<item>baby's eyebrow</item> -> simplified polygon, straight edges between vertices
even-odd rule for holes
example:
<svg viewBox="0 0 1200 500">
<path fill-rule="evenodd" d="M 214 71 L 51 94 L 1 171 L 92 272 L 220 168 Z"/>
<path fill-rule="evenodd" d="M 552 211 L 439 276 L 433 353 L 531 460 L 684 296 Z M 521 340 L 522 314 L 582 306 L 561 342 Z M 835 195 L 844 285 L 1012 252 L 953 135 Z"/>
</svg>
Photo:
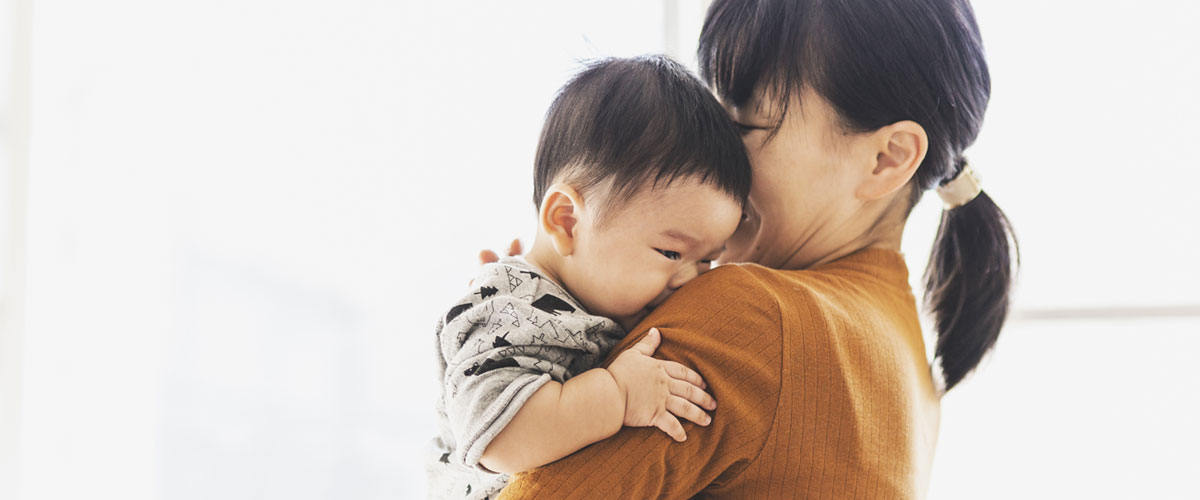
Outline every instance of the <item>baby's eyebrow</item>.
<svg viewBox="0 0 1200 500">
<path fill-rule="evenodd" d="M 662 233 L 662 235 L 681 241 L 690 248 L 694 248 L 699 244 L 698 240 L 684 233 L 674 230 L 667 230 Z"/>
</svg>

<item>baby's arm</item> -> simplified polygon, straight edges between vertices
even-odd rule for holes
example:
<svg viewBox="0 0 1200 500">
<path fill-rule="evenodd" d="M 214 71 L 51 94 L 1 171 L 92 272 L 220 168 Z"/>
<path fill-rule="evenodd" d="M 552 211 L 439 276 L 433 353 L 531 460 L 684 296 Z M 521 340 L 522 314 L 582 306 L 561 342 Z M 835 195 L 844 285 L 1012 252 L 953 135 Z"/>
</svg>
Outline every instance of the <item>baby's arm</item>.
<svg viewBox="0 0 1200 500">
<path fill-rule="evenodd" d="M 548 382 L 537 390 L 525 403 L 514 417 L 487 446 L 480 459 L 480 464 L 496 472 L 513 473 L 528 470 L 557 460 L 593 443 L 613 435 L 623 426 L 656 426 L 678 441 L 686 439 L 683 427 L 676 416 L 688 419 L 700 425 L 707 425 L 712 419 L 700 408 L 715 409 L 715 400 L 704 391 L 706 387 L 700 375 L 678 363 L 651 358 L 660 341 L 658 330 L 651 330 L 650 334 L 616 358 L 609 367 L 589 370 L 562 383 Z"/>
</svg>

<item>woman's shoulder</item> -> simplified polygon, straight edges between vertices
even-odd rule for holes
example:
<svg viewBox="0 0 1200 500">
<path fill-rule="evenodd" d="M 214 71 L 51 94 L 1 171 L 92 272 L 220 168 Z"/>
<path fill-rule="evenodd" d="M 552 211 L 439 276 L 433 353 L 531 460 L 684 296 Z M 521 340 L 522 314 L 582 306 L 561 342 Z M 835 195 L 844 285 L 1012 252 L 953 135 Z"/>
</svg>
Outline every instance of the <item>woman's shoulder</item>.
<svg viewBox="0 0 1200 500">
<path fill-rule="evenodd" d="M 831 262 L 805 269 L 783 270 L 770 268 L 751 263 L 724 265 L 710 271 L 709 275 L 722 271 L 719 275 L 707 277 L 714 282 L 708 286 L 720 284 L 741 284 L 770 294 L 777 300 L 794 304 L 811 303 L 815 306 L 828 305 L 832 303 L 889 300 L 896 297 L 907 300 L 912 300 L 912 291 L 909 281 L 909 274 L 903 255 L 896 251 L 874 248 L 866 248 Z"/>
<path fill-rule="evenodd" d="M 782 330 L 781 303 L 786 293 L 770 275 L 776 271 L 753 264 L 728 264 L 717 267 L 697 277 L 677 291 L 647 317 L 641 324 L 650 326 L 673 325 L 705 325 L 706 329 L 711 331 L 714 325 L 729 325 L 729 330 L 741 330 L 733 325 L 754 330 L 756 334 L 778 336 Z"/>
<path fill-rule="evenodd" d="M 723 264 L 699 276 L 687 285 L 699 288 L 705 286 L 739 286 L 754 287 L 766 290 L 771 290 L 777 286 L 777 276 L 781 271 L 769 268 L 753 263 L 736 263 L 734 264 Z"/>
<path fill-rule="evenodd" d="M 779 344 L 783 331 L 783 324 L 778 296 L 754 271 L 743 265 L 722 265 L 694 279 L 673 294 L 634 327 L 609 356 L 610 361 L 620 352 L 637 342 L 652 328 L 657 328 L 663 333 L 664 342 L 659 352 L 669 359 L 675 350 L 685 353 L 676 361 L 695 363 L 722 359 L 743 351 L 760 352 L 766 345 Z"/>
<path fill-rule="evenodd" d="M 805 291 L 809 288 L 808 284 L 818 277 L 814 273 L 773 269 L 752 263 L 739 263 L 722 265 L 696 278 L 675 294 L 694 295 L 709 297 L 720 294 L 724 299 L 740 302 L 752 301 L 757 302 L 768 301 L 777 302 L 781 300 L 791 302 L 808 295 Z"/>
</svg>

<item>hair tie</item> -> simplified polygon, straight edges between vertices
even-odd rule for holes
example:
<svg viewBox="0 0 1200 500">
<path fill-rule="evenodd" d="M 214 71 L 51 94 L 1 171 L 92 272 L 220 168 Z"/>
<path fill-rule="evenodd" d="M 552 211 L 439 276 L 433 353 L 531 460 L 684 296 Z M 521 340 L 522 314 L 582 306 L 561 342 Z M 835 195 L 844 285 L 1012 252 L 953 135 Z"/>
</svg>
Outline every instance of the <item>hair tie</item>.
<svg viewBox="0 0 1200 500">
<path fill-rule="evenodd" d="M 980 180 L 974 173 L 966 159 L 962 159 L 962 167 L 956 177 L 938 187 L 937 191 L 944 204 L 944 210 L 951 210 L 962 206 L 975 199 L 982 190 Z"/>
</svg>

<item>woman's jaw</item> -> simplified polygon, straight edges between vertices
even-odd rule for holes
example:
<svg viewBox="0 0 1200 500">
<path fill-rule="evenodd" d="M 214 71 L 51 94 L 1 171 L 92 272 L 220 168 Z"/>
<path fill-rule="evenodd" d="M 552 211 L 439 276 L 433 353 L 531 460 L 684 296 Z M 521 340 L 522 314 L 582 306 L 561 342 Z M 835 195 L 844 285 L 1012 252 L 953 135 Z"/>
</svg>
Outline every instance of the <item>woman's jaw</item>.
<svg viewBox="0 0 1200 500">
<path fill-rule="evenodd" d="M 899 251 L 904 225 L 903 217 L 886 217 L 891 210 L 878 206 L 860 207 L 852 212 L 826 211 L 818 210 L 810 214 L 794 215 L 789 212 L 764 214 L 756 210 L 752 199 L 745 208 L 742 220 L 733 235 L 726 243 L 726 250 L 718 260 L 718 264 L 753 263 L 775 269 L 804 269 L 834 261 L 868 247 L 878 247 Z"/>
<path fill-rule="evenodd" d="M 717 261 L 718 265 L 734 263 L 758 262 L 755 249 L 759 248 L 757 239 L 761 220 L 753 210 L 751 204 L 747 202 L 741 221 L 734 233 L 726 243 L 726 248 Z"/>
</svg>

